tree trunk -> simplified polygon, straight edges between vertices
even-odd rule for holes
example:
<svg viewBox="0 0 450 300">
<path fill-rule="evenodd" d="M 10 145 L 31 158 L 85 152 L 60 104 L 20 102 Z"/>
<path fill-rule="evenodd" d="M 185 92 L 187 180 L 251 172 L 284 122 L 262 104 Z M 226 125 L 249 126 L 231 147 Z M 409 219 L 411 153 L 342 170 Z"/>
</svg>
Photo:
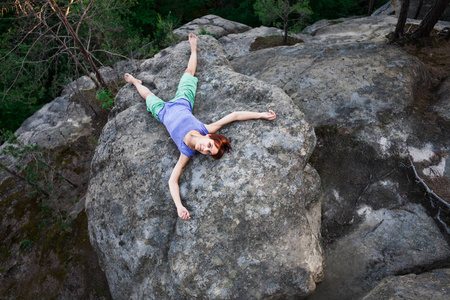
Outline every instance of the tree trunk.
<svg viewBox="0 0 450 300">
<path fill-rule="evenodd" d="M 403 37 L 404 29 L 407 17 L 409 7 L 410 3 L 410 0 L 403 0 L 402 3 L 400 12 L 398 20 L 395 31 L 392 35 L 389 41 L 389 43 L 391 43 L 397 40 L 402 37 Z"/>
<path fill-rule="evenodd" d="M 418 19 L 418 17 L 422 8 L 423 4 L 423 0 L 419 0 L 421 1 L 419 2 L 417 10 L 414 16 L 414 19 Z"/>
<path fill-rule="evenodd" d="M 284 29 L 283 44 L 286 45 L 287 45 L 288 29 L 288 19 L 285 19 L 284 24 Z"/>
<path fill-rule="evenodd" d="M 436 1 L 432 8 L 428 12 L 422 21 L 417 29 L 413 32 L 412 37 L 415 38 L 419 38 L 428 37 L 442 14 L 449 4 L 450 0 L 436 0 Z"/>
<path fill-rule="evenodd" d="M 373 12 L 375 4 L 375 0 L 370 0 L 369 2 L 369 6 L 367 16 L 370 16 Z"/>
</svg>

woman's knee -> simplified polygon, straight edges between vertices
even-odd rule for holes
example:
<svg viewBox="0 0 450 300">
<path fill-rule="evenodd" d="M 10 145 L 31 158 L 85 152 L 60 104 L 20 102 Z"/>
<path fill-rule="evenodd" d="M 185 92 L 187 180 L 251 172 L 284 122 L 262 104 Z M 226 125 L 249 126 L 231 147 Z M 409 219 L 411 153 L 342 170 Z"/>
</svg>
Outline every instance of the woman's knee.
<svg viewBox="0 0 450 300">
<path fill-rule="evenodd" d="M 189 68 L 188 67 L 185 71 L 185 73 L 188 73 L 192 75 L 193 77 L 195 74 L 195 69 Z"/>
</svg>

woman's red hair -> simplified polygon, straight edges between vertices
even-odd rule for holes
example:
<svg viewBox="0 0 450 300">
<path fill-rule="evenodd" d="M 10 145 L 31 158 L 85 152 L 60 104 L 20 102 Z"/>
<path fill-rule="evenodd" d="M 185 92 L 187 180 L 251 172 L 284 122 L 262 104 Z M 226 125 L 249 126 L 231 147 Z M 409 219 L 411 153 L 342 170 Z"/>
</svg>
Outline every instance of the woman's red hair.
<svg viewBox="0 0 450 300">
<path fill-rule="evenodd" d="M 212 156 L 211 154 L 212 158 L 217 159 L 217 160 L 221 158 L 225 152 L 228 152 L 232 150 L 232 148 L 230 144 L 231 142 L 231 138 L 228 138 L 228 140 L 225 136 L 218 134 L 209 134 L 209 137 L 213 140 L 215 145 L 218 150 L 217 154 L 213 155 Z"/>
</svg>

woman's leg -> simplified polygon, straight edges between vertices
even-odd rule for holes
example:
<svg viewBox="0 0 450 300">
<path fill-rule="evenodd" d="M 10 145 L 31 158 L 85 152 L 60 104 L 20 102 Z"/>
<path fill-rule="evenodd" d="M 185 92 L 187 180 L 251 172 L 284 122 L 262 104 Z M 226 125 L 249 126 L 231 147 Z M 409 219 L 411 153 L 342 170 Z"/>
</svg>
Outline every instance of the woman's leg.
<svg viewBox="0 0 450 300">
<path fill-rule="evenodd" d="M 190 33 L 189 36 L 189 41 L 191 48 L 191 53 L 187 68 L 185 71 L 185 73 L 190 73 L 193 77 L 195 73 L 197 65 L 197 41 L 198 39 L 196 35 L 192 33 Z"/>
<path fill-rule="evenodd" d="M 133 77 L 131 74 L 127 73 L 125 75 L 125 80 L 129 83 L 133 84 L 136 88 L 138 92 L 145 100 L 147 108 L 148 111 L 151 112 L 154 117 L 159 121 L 159 119 L 158 115 L 161 110 L 164 106 L 165 102 L 156 96 L 146 87 L 142 85 L 142 81 Z"/>
<path fill-rule="evenodd" d="M 136 88 L 139 94 L 145 99 L 150 95 L 154 95 L 148 88 L 142 85 L 142 81 L 135 78 L 130 74 L 129 73 L 125 73 L 125 78 L 126 82 L 133 84 Z"/>
</svg>

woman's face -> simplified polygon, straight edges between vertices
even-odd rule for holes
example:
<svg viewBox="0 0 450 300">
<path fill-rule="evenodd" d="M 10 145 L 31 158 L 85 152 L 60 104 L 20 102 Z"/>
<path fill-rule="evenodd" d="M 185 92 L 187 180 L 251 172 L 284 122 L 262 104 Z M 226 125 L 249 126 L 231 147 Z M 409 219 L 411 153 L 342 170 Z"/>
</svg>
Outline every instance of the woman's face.
<svg viewBox="0 0 450 300">
<path fill-rule="evenodd" d="M 199 139 L 195 146 L 195 150 L 205 155 L 214 155 L 218 153 L 218 150 L 214 143 L 214 139 L 213 141 L 210 137 L 209 139 L 209 135 L 206 135 Z"/>
</svg>

